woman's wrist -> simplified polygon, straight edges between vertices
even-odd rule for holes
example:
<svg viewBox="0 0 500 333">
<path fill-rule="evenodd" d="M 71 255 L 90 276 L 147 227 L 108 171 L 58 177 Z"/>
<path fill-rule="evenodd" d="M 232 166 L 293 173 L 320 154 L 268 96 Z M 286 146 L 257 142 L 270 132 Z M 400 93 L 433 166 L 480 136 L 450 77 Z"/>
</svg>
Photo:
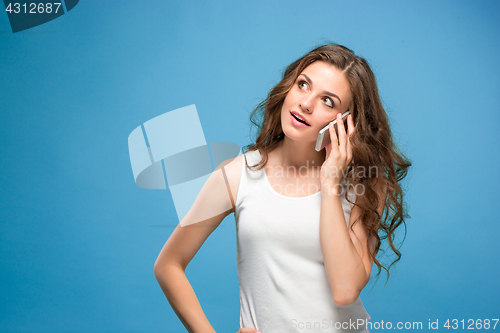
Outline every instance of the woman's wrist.
<svg viewBox="0 0 500 333">
<path fill-rule="evenodd" d="M 344 178 L 344 173 L 339 171 L 339 170 L 334 169 L 330 171 L 322 171 L 320 178 L 321 185 L 330 186 L 335 187 L 333 186 L 337 186 L 341 183 L 343 176 Z"/>
<path fill-rule="evenodd" d="M 340 180 L 330 179 L 326 180 L 322 180 L 321 183 L 321 193 L 324 195 L 334 195 L 339 196 L 342 192 L 342 185 L 340 184 Z"/>
</svg>

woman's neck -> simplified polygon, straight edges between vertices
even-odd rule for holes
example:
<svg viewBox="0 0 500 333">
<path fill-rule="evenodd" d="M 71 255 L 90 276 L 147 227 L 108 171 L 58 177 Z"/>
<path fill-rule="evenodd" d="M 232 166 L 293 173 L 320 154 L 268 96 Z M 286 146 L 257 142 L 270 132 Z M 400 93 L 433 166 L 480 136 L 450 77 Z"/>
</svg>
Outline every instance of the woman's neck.
<svg viewBox="0 0 500 333">
<path fill-rule="evenodd" d="M 275 155 L 272 163 L 276 166 L 301 168 L 299 167 L 314 168 L 320 168 L 326 158 L 326 152 L 324 149 L 318 153 L 315 149 L 315 142 L 302 142 L 291 140 L 285 136 L 284 140 L 281 143 L 274 151 Z"/>
</svg>

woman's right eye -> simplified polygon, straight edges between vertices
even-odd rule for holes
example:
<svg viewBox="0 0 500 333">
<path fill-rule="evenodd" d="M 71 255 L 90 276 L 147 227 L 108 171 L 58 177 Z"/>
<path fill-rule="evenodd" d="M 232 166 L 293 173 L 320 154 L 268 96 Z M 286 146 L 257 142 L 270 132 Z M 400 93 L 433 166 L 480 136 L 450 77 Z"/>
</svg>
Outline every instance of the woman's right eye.
<svg viewBox="0 0 500 333">
<path fill-rule="evenodd" d="M 302 80 L 298 82 L 298 87 L 303 90 L 306 90 L 308 87 L 308 83 L 306 81 L 302 81 Z"/>
</svg>

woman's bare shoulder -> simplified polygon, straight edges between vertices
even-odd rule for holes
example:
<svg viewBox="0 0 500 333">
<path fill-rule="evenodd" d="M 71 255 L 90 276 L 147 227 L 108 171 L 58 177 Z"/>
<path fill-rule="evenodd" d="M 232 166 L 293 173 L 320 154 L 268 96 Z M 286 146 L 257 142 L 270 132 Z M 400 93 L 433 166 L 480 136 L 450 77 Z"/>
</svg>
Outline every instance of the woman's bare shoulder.
<svg viewBox="0 0 500 333">
<path fill-rule="evenodd" d="M 241 176 L 243 165 L 245 163 L 245 159 L 243 155 L 240 155 L 234 158 L 228 159 L 221 163 L 216 169 L 223 169 L 227 182 L 229 185 L 233 203 L 236 203 L 237 195 L 238 193 Z"/>
</svg>

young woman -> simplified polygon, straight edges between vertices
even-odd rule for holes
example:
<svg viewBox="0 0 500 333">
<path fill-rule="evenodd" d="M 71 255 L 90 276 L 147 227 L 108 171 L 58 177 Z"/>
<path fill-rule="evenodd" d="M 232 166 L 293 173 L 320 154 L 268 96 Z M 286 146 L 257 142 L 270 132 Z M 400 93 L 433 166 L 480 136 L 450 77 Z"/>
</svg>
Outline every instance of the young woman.
<svg viewBox="0 0 500 333">
<path fill-rule="evenodd" d="M 249 145 L 243 155 L 220 165 L 207 181 L 188 214 L 173 232 L 161 251 L 155 264 L 155 275 L 170 304 L 189 332 L 214 332 L 199 303 L 185 275 L 185 268 L 209 235 L 229 213 L 234 212 L 237 230 L 237 259 L 240 288 L 240 333 L 313 332 L 367 332 L 366 324 L 370 318 L 358 296 L 369 280 L 373 262 L 381 269 L 389 270 L 376 258 L 382 239 L 386 239 L 399 260 L 400 254 L 393 242 L 396 230 L 406 219 L 400 182 L 405 176 L 410 163 L 394 144 L 387 118 L 379 97 L 374 75 L 366 61 L 341 45 L 325 45 L 315 49 L 293 63 L 287 68 L 281 80 L 252 114 L 252 121 L 261 129 L 254 145 Z M 329 125 L 331 143 L 318 153 L 315 149 L 318 132 L 336 119 L 336 127 Z M 339 117 L 347 111 L 351 112 L 345 122 Z M 259 116 L 263 123 L 255 122 L 254 116 Z"/>
</svg>

